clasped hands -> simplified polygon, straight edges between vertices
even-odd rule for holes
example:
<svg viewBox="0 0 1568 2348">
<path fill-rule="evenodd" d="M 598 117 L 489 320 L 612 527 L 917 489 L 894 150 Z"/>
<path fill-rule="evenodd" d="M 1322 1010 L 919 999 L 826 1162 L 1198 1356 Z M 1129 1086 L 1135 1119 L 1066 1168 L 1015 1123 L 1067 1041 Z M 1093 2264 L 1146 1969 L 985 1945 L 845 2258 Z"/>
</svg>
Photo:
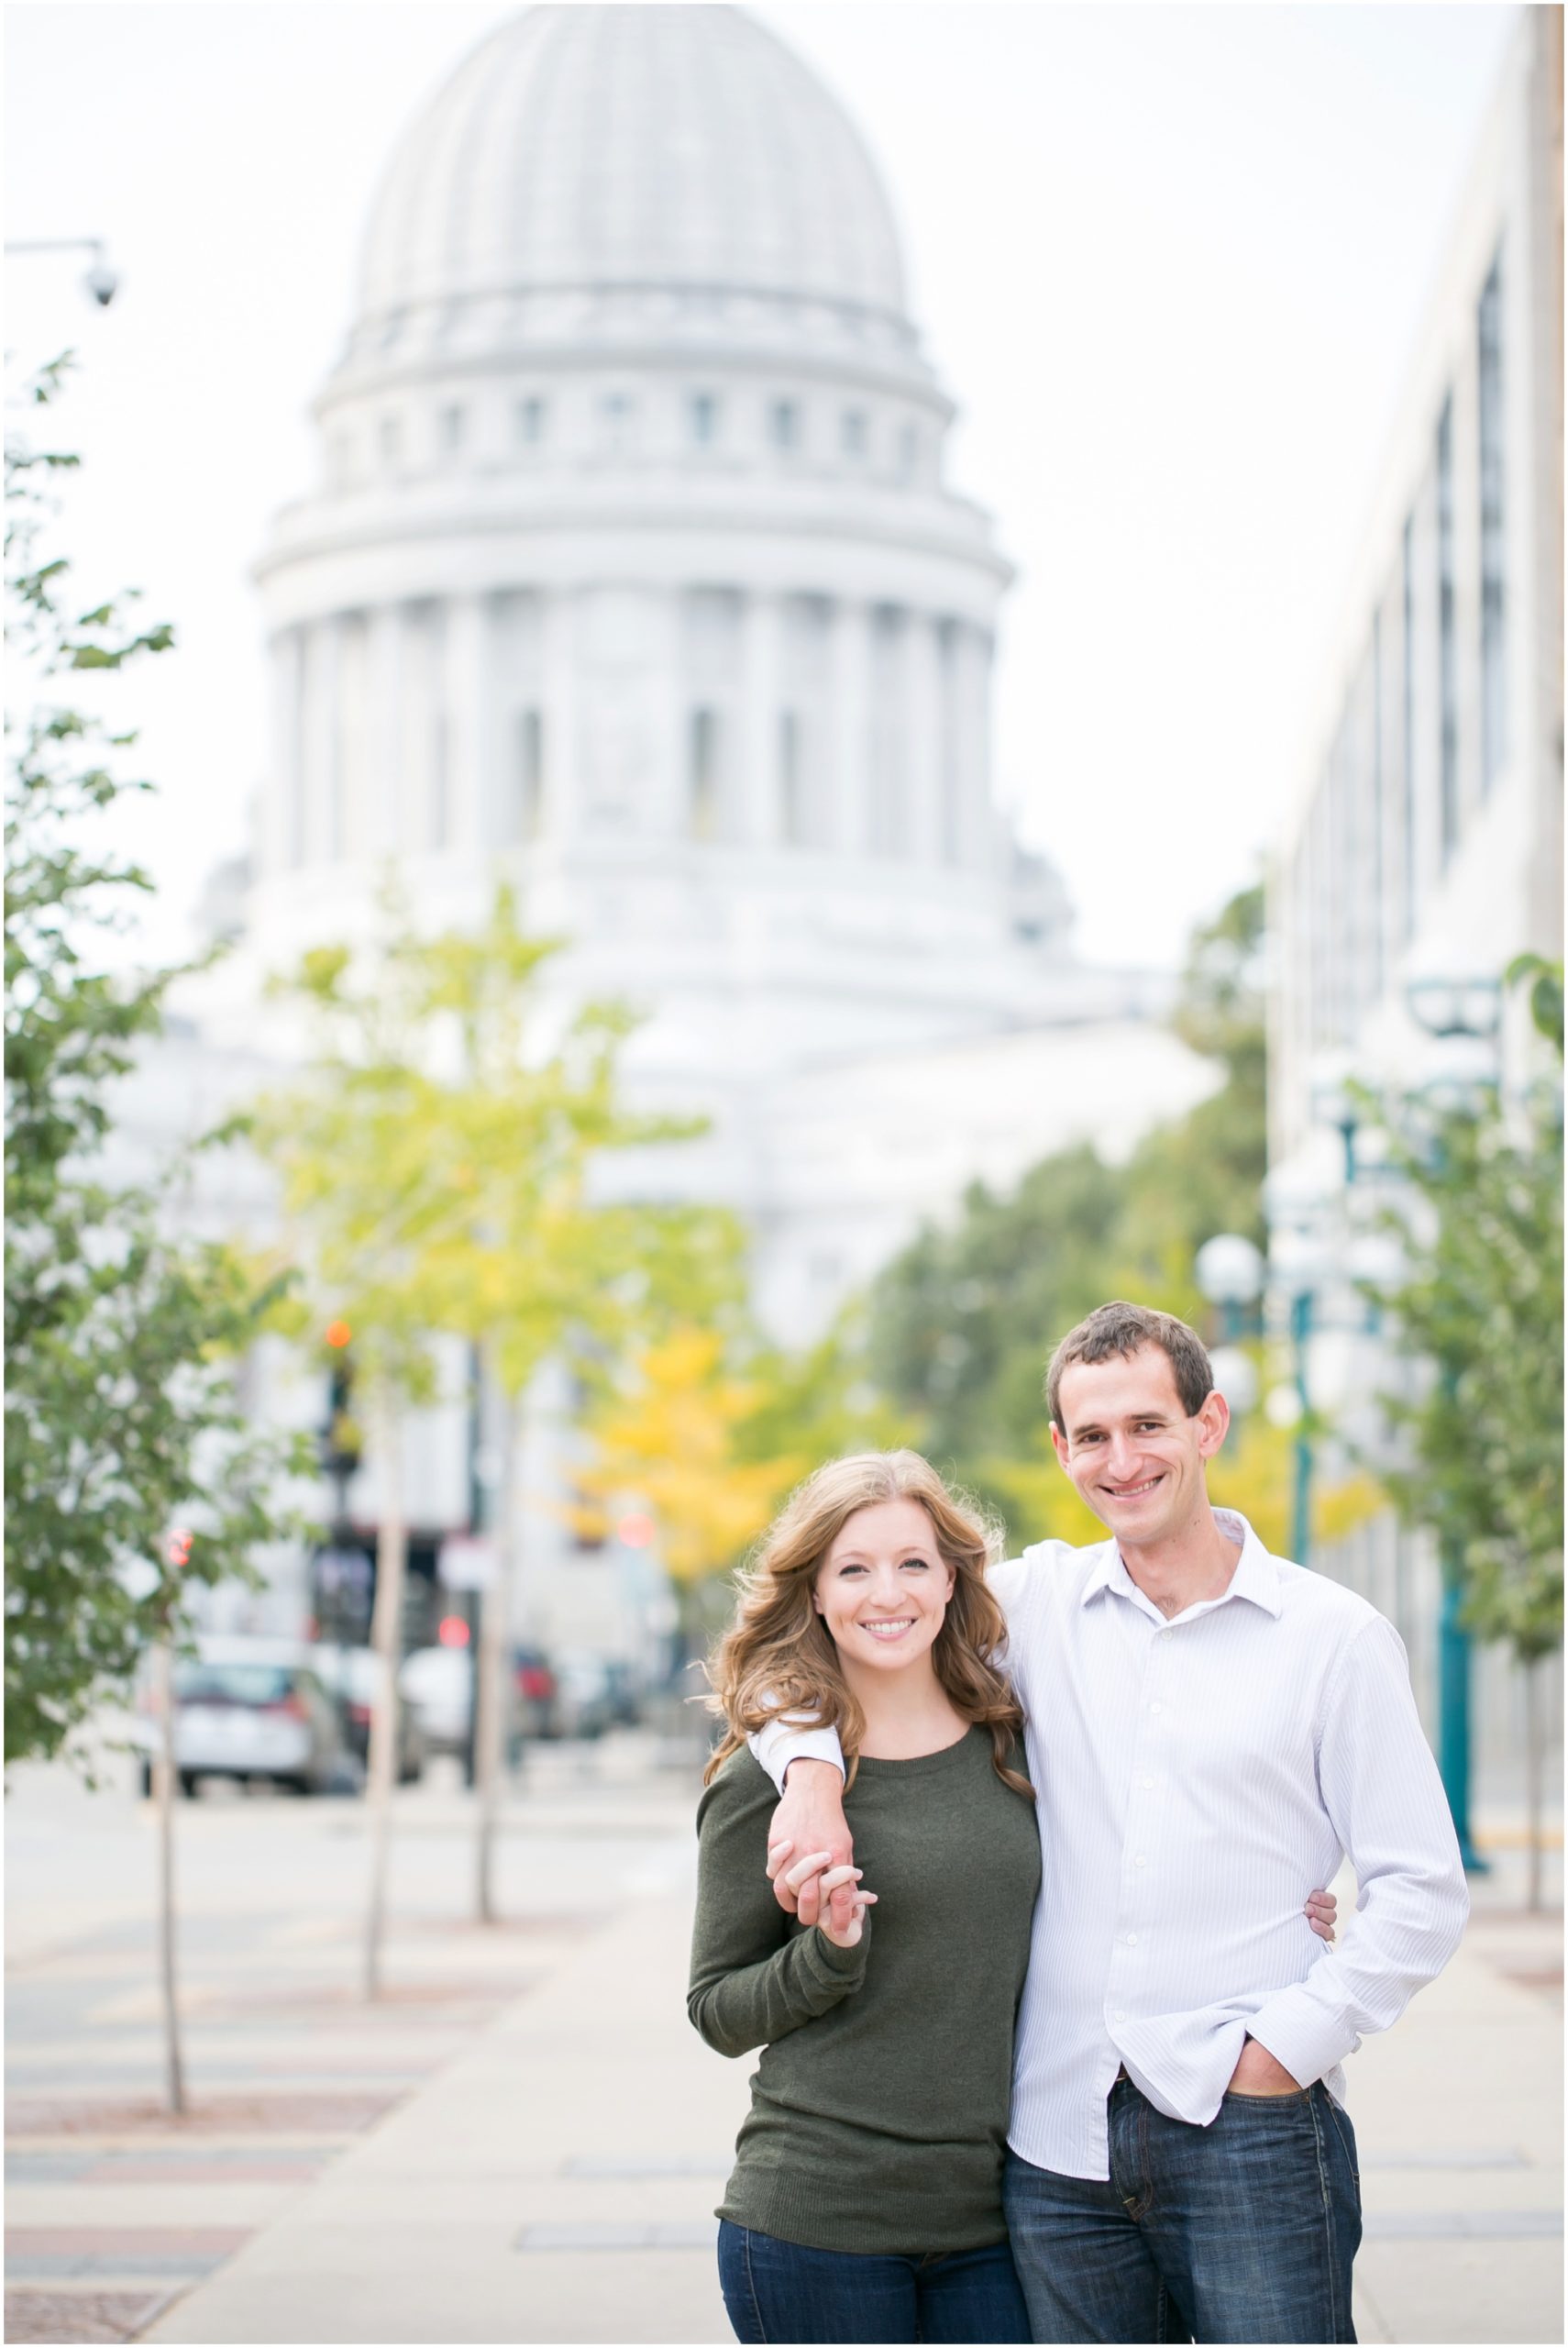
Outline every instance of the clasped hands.
<svg viewBox="0 0 1568 2348">
<path fill-rule="evenodd" d="M 766 1868 L 778 1903 L 806 1926 L 813 1924 L 834 1944 L 847 1949 L 859 1944 L 865 1914 L 878 1895 L 861 1888 L 861 1871 L 853 1865 L 853 1845 L 842 1808 L 842 1778 L 831 1765 L 802 1760 L 791 1764 L 790 1782 L 773 1819 Z M 1259 2041 L 1246 2038 L 1228 2091 L 1262 2097 L 1299 2093 L 1300 2085 Z M 1305 1916 L 1313 1933 L 1332 1945 L 1338 1904 L 1331 1891 L 1313 1889 L 1305 1900 Z M 804 1855 L 793 1857 L 798 1845 Z"/>
<path fill-rule="evenodd" d="M 813 1924 L 833 1944 L 846 1950 L 859 1944 L 867 1910 L 878 1900 L 876 1893 L 861 1888 L 862 1870 L 846 1862 L 836 1862 L 832 1850 L 814 1851 L 787 1866 L 794 1844 L 787 1840 L 768 1846 L 767 1872 L 781 1907 L 797 1915 L 803 1927 Z"/>
</svg>

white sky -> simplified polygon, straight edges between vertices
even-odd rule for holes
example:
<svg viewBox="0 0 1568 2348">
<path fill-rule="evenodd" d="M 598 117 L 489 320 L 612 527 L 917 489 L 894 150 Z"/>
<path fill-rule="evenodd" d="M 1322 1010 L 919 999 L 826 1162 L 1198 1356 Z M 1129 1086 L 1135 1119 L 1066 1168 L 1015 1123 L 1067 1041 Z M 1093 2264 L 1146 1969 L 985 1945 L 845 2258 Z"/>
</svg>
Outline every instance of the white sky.
<svg viewBox="0 0 1568 2348">
<path fill-rule="evenodd" d="M 1005 610 L 998 712 L 999 783 L 1066 875 L 1091 959 L 1173 959 L 1191 923 L 1247 878 L 1307 748 L 1301 733 L 1470 151 L 1516 12 L 1507 6 L 1084 6 L 814 0 L 757 11 L 815 67 L 856 118 L 890 183 L 927 343 L 964 413 L 952 444 L 951 480 L 991 507 L 1021 577 Z M 126 282 L 107 313 L 87 305 L 67 258 L 11 264 L 6 347 L 26 363 L 72 343 L 87 363 L 55 431 L 87 460 L 66 537 L 91 593 L 135 582 L 182 644 L 125 691 L 161 796 L 138 810 L 138 846 L 163 891 L 148 942 L 172 954 L 205 869 L 244 843 L 244 806 L 265 761 L 259 613 L 246 576 L 275 507 L 315 477 L 306 409 L 347 329 L 358 239 L 383 159 L 409 116 L 504 6 L 355 0 L 55 0 L 7 6 L 6 238 L 103 233 Z"/>
</svg>

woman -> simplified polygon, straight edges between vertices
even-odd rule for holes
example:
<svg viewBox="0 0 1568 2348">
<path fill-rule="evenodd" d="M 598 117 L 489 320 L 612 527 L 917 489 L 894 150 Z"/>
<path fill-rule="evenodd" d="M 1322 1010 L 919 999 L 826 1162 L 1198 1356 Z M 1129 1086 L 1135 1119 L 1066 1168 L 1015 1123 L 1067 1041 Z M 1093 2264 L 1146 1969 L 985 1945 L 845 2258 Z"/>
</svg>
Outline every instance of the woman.
<svg viewBox="0 0 1568 2348">
<path fill-rule="evenodd" d="M 774 2342 L 1026 2342 L 1029 2322 L 1009 2251 L 1000 2195 L 1015 2016 L 1024 1976 L 1041 1861 L 1017 1702 L 991 1659 L 1003 1645 L 1003 1620 L 984 1579 L 995 1536 L 922 1457 L 905 1450 L 833 1461 L 798 1490 L 765 1539 L 710 1676 L 726 1727 L 699 1812 L 700 1877 L 689 2012 L 706 2042 L 729 2056 L 765 2047 L 720 2215 L 720 2281 L 738 2339 Z M 789 1872 L 794 1887 L 820 1875 L 824 1922 L 803 1930 L 778 1907 L 761 1864 L 776 1790 L 743 1742 L 780 1703 L 832 1721 L 851 1760 L 845 1802 L 861 1866 L 833 1867 L 826 1854 L 806 1854 Z"/>
</svg>

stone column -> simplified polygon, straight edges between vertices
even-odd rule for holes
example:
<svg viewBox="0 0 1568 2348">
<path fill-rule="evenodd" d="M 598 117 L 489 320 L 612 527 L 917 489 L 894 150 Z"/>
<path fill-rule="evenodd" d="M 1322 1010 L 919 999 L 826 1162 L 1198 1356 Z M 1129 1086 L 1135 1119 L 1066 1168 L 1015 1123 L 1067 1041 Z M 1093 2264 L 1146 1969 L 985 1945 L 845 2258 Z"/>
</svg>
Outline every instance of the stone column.
<svg viewBox="0 0 1568 2348">
<path fill-rule="evenodd" d="M 759 591 L 748 596 L 743 618 L 741 734 L 735 835 L 745 846 L 767 847 L 779 842 L 781 832 L 779 748 L 782 613 L 778 596 Z"/>
<path fill-rule="evenodd" d="M 911 608 L 906 616 L 904 654 L 907 708 L 905 737 L 905 803 L 900 815 L 900 827 L 906 842 L 909 859 L 922 866 L 939 863 L 943 856 L 943 676 L 936 623 L 927 612 Z"/>
<path fill-rule="evenodd" d="M 992 861 L 996 830 L 990 782 L 990 637 L 971 624 L 960 623 L 955 649 L 957 722 L 956 748 L 959 784 L 958 835 L 961 864 L 970 869 L 986 869 Z"/>
<path fill-rule="evenodd" d="M 295 786 L 293 862 L 299 867 L 312 868 L 322 858 L 322 815 L 327 749 L 324 737 L 322 683 L 326 625 L 318 619 L 302 623 L 296 631 L 297 656 L 295 687 Z"/>
<path fill-rule="evenodd" d="M 680 590 L 660 593 L 652 604 L 657 649 L 653 662 L 648 698 L 653 762 L 648 803 L 642 815 L 642 827 L 658 839 L 684 839 L 688 830 L 688 703 Z"/>
<path fill-rule="evenodd" d="M 270 649 L 271 754 L 269 785 L 263 796 L 259 828 L 262 871 L 269 875 L 294 869 L 301 860 L 300 817 L 301 800 L 299 700 L 300 656 L 297 630 L 285 627 L 272 638 Z"/>
<path fill-rule="evenodd" d="M 829 836 L 833 847 L 846 855 L 862 856 L 868 851 L 870 833 L 871 747 L 870 724 L 870 607 L 863 603 L 841 598 L 832 622 L 831 700 L 833 802 Z"/>
<path fill-rule="evenodd" d="M 390 603 L 375 606 L 366 616 L 362 844 L 365 854 L 380 860 L 413 843 L 405 826 L 402 781 L 401 715 L 403 632 L 401 606 Z"/>
<path fill-rule="evenodd" d="M 311 721 L 313 737 L 314 803 L 307 811 L 308 860 L 313 864 L 337 864 L 344 855 L 344 806 L 342 678 L 342 616 L 336 614 L 315 625 L 312 669 L 314 706 Z"/>
<path fill-rule="evenodd" d="M 498 815 L 492 802 L 494 781 L 490 694 L 491 667 L 490 657 L 491 614 L 487 596 L 463 595 L 451 598 L 446 605 L 444 638 L 439 653 L 442 673 L 436 698 L 445 710 L 447 772 L 447 847 L 472 854 L 494 840 L 498 834 Z"/>
<path fill-rule="evenodd" d="M 578 591 L 569 587 L 548 591 L 543 599 L 541 659 L 544 748 L 544 836 L 562 843 L 579 836 L 584 826 L 579 780 L 579 718 L 576 635 L 579 619 Z"/>
</svg>

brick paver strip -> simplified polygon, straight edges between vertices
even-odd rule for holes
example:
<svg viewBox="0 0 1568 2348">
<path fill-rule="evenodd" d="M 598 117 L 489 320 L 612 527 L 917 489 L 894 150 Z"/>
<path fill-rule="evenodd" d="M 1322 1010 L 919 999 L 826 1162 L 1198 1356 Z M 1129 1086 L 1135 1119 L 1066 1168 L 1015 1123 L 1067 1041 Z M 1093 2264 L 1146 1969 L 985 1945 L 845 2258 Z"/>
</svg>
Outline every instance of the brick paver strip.
<svg viewBox="0 0 1568 2348">
<path fill-rule="evenodd" d="M 119 2254 L 221 2258 L 231 2254 L 252 2237 L 254 2227 L 199 2228 L 37 2226 L 7 2229 L 6 2245 L 7 2255 L 80 2255 L 102 2258 Z"/>
<path fill-rule="evenodd" d="M 248 2162 L 232 2159 L 203 2165 L 160 2160 L 150 2154 L 147 2158 L 96 2165 L 78 2171 L 69 2181 L 84 2186 L 132 2184 L 138 2185 L 219 2186 L 235 2183 L 310 2183 L 320 2175 L 324 2163 L 319 2159 L 309 2166 L 287 2161 L 269 2161 L 263 2154 Z"/>
<path fill-rule="evenodd" d="M 167 2291 L 127 2292 L 7 2290 L 5 2295 L 5 2332 L 7 2342 L 77 2343 L 118 2342 L 131 2339 L 149 2325 L 171 2296 Z"/>
<path fill-rule="evenodd" d="M 177 2118 L 157 2099 L 17 2098 L 7 2101 L 6 2123 L 7 2136 L 32 2138 L 84 2136 L 110 2138 L 155 2132 L 172 2139 L 210 2134 L 279 2132 L 355 2133 L 403 2101 L 405 2090 L 377 2090 L 348 2094 L 319 2094 L 303 2091 L 264 2096 L 217 2094 L 202 2097 L 187 2113 Z"/>
</svg>

